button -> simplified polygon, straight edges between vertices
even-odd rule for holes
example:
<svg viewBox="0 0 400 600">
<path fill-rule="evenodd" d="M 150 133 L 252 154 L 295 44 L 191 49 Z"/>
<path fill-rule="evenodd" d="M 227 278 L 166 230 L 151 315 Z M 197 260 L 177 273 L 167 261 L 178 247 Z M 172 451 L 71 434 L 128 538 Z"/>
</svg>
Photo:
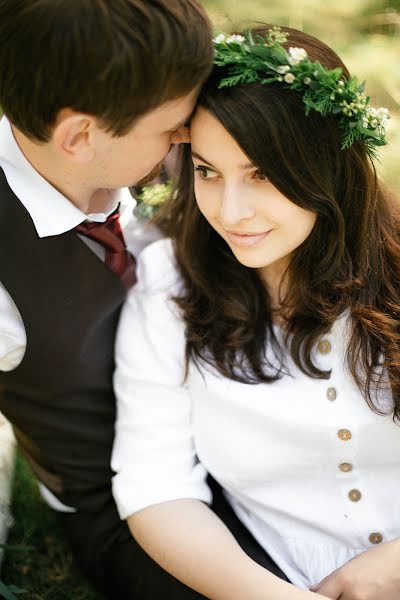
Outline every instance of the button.
<svg viewBox="0 0 400 600">
<path fill-rule="evenodd" d="M 337 434 L 340 439 L 344 441 L 350 440 L 352 436 L 351 431 L 350 431 L 346 429 L 340 429 Z"/>
<path fill-rule="evenodd" d="M 347 473 L 352 471 L 353 467 L 352 464 L 348 463 L 342 463 L 339 465 L 339 469 L 343 472 Z"/>
<path fill-rule="evenodd" d="M 327 399 L 331 401 L 332 401 L 336 400 L 337 396 L 337 392 L 335 388 L 333 387 L 329 387 L 327 390 Z"/>
<path fill-rule="evenodd" d="M 378 544 L 382 542 L 383 541 L 383 537 L 382 534 L 378 533 L 371 533 L 369 537 L 369 541 L 373 544 Z"/>
<path fill-rule="evenodd" d="M 360 491 L 356 489 L 352 489 L 348 494 L 349 498 L 352 502 L 357 502 L 361 499 L 361 495 L 362 496 Z"/>
<path fill-rule="evenodd" d="M 331 351 L 331 343 L 327 340 L 322 339 L 322 340 L 319 341 L 317 345 L 318 351 L 322 354 L 329 354 Z"/>
</svg>

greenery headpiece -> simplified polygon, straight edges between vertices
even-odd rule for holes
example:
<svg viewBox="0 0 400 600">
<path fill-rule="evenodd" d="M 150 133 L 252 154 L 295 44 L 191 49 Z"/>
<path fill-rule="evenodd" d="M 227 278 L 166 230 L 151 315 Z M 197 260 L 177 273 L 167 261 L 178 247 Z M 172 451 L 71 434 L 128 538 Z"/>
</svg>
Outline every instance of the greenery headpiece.
<svg viewBox="0 0 400 600">
<path fill-rule="evenodd" d="M 338 116 L 340 126 L 343 131 L 342 149 L 348 148 L 357 140 L 363 140 L 370 157 L 376 157 L 375 147 L 386 145 L 385 128 L 390 117 L 389 112 L 386 108 L 375 109 L 369 105 L 370 98 L 364 94 L 364 83 L 360 84 L 355 76 L 345 80 L 341 68 L 330 70 L 322 66 L 318 61 L 312 62 L 303 48 L 291 47 L 287 50 L 281 45 L 288 41 L 288 35 L 278 27 L 274 27 L 264 36 L 259 35 L 253 36 L 250 31 L 243 35 L 226 35 L 222 32 L 214 39 L 215 51 L 215 65 L 227 68 L 227 76 L 220 80 L 219 88 L 248 83 L 259 83 L 264 84 L 279 82 L 293 90 L 303 92 L 303 100 L 307 116 L 313 110 L 325 115 L 334 114 Z"/>
</svg>

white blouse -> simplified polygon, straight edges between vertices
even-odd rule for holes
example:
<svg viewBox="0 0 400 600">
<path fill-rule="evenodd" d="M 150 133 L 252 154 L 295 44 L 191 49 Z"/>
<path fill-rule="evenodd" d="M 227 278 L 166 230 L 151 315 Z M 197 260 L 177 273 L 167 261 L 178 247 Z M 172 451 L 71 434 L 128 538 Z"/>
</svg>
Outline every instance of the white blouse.
<svg viewBox="0 0 400 600">
<path fill-rule="evenodd" d="M 339 319 L 313 350 L 315 362 L 324 370 L 333 369 L 329 380 L 312 379 L 298 370 L 290 358 L 286 358 L 290 374 L 271 384 L 246 385 L 227 379 L 207 368 L 190 368 L 188 380 L 183 384 L 185 343 L 184 324 L 171 297 L 181 289 L 170 240 L 161 240 L 145 248 L 139 259 L 139 283 L 130 293 L 122 315 L 117 342 L 115 383 L 118 411 L 112 466 L 117 473 L 113 480 L 113 492 L 122 519 L 151 505 L 174 499 L 194 498 L 210 503 L 211 494 L 206 482 L 207 471 L 224 487 L 228 500 L 240 519 L 295 585 L 307 589 L 362 551 L 400 536 L 400 427 L 394 424 L 391 416 L 379 416 L 371 411 L 348 371 L 344 361 L 347 334 L 345 317 Z M 389 389 L 380 391 L 378 400 L 383 408 L 390 409 L 392 400 Z"/>
</svg>

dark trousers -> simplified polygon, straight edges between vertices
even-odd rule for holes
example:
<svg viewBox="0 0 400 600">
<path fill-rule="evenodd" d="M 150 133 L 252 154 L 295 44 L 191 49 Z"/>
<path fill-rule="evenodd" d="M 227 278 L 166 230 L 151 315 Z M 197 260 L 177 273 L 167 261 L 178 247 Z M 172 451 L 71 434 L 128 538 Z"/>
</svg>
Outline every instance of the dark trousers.
<svg viewBox="0 0 400 600">
<path fill-rule="evenodd" d="M 85 513 L 81 512 L 60 515 L 65 532 L 81 570 L 101 593 L 109 600 L 198 600 L 205 598 L 181 583 L 158 566 L 141 548 L 134 540 L 125 522 L 120 520 L 113 501 L 110 497 L 109 505 L 99 514 Z M 279 577 L 287 581 L 287 578 L 251 535 L 239 520 L 225 499 L 218 485 L 212 482 L 214 498 L 212 509 L 223 520 L 245 552 L 258 563 Z"/>
</svg>

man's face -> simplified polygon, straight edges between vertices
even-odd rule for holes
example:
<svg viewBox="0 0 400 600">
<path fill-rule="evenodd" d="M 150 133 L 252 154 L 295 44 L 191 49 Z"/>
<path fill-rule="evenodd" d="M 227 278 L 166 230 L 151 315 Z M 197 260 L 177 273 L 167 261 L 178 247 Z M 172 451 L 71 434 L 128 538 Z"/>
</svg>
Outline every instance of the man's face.
<svg viewBox="0 0 400 600">
<path fill-rule="evenodd" d="M 189 135 L 184 125 L 189 119 L 193 111 L 199 90 L 194 90 L 188 95 L 166 103 L 138 119 L 129 133 L 121 137 L 114 137 L 103 129 L 97 128 L 95 132 L 95 140 L 96 154 L 93 174 L 99 187 L 115 189 L 134 185 L 151 173 L 165 157 L 173 144 L 189 142 Z"/>
</svg>

